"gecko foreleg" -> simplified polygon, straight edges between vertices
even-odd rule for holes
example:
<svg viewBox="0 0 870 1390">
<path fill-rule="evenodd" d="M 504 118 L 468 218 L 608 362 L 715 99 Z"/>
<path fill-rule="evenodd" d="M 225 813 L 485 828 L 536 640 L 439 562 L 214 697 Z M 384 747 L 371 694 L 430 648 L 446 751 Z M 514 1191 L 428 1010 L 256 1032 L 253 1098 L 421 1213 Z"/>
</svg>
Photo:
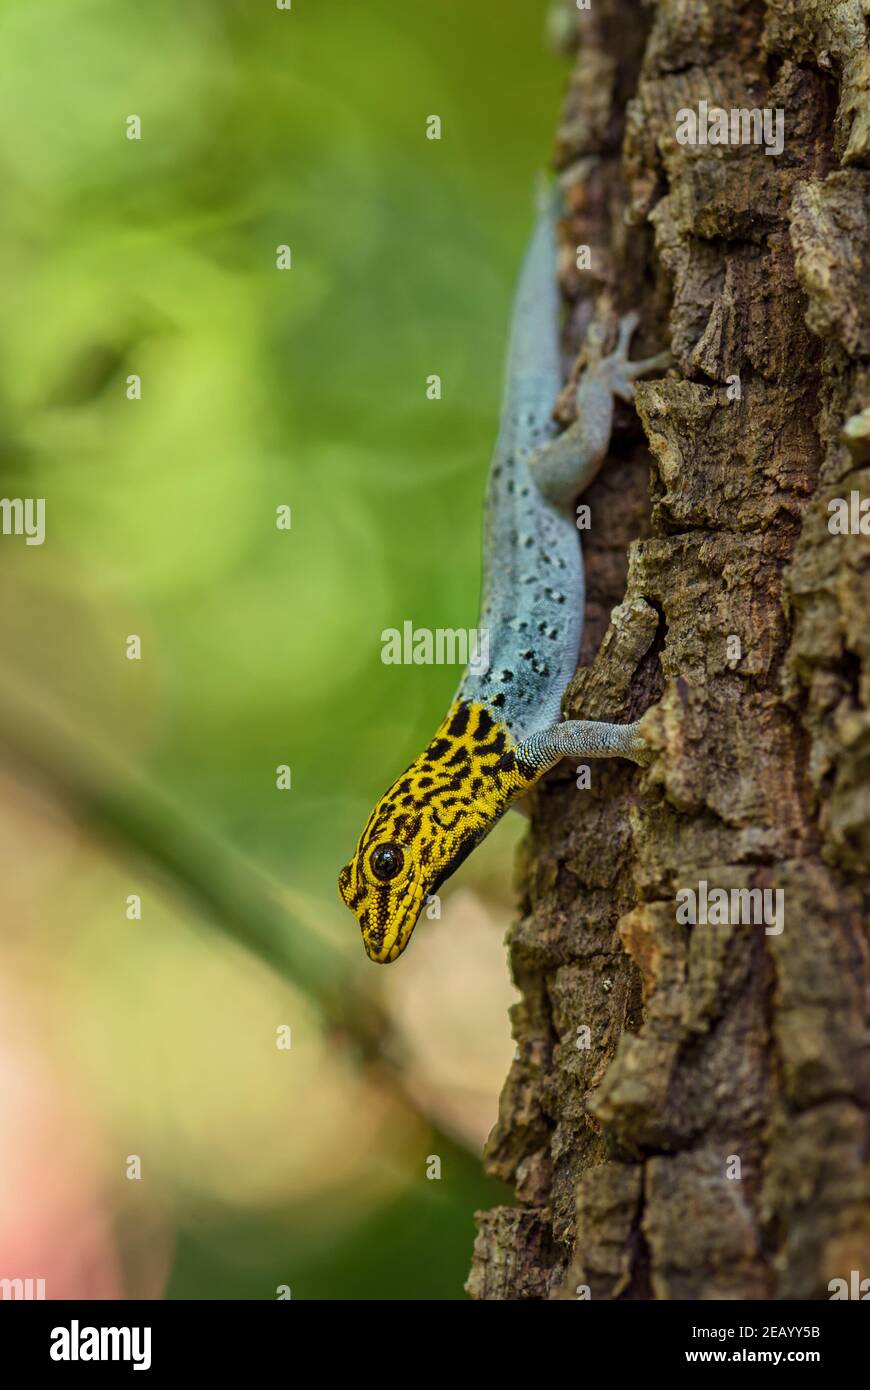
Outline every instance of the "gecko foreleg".
<svg viewBox="0 0 870 1390">
<path fill-rule="evenodd" d="M 576 420 L 562 434 L 535 452 L 529 463 L 530 472 L 541 493 L 560 508 L 567 509 L 595 478 L 607 453 L 612 429 L 614 395 L 628 401 L 632 400 L 634 379 L 648 372 L 667 367 L 672 359 L 668 351 L 632 363 L 628 357 L 629 342 L 638 322 L 637 314 L 624 315 L 620 322 L 616 347 L 608 356 L 603 355 L 603 329 L 597 321 L 591 325 L 586 338 L 587 364 L 580 378 L 576 392 Z"/>
<path fill-rule="evenodd" d="M 569 720 L 547 727 L 529 736 L 516 748 L 516 756 L 521 765 L 529 766 L 542 774 L 565 757 L 595 758 L 610 757 L 623 757 L 641 765 L 648 765 L 653 759 L 653 751 L 641 734 L 639 722 L 622 725 L 596 721 L 579 721 Z"/>
</svg>

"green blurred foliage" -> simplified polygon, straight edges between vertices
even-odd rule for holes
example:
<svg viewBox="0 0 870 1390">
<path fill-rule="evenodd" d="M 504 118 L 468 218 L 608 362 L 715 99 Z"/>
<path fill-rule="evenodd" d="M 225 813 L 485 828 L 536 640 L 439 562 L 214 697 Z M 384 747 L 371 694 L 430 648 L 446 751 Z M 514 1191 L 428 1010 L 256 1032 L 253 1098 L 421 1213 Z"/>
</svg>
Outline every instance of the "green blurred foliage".
<svg viewBox="0 0 870 1390">
<path fill-rule="evenodd" d="M 375 798 L 430 736 L 454 691 L 458 670 L 383 666 L 380 633 L 387 626 L 469 627 L 476 623 L 483 486 L 495 432 L 512 284 L 530 221 L 534 173 L 547 161 L 563 71 L 544 43 L 545 0 L 294 0 L 290 12 L 262 0 L 5 0 L 0 4 L 0 281 L 5 313 L 0 348 L 3 492 L 47 498 L 47 543 L 3 562 L 15 588 L 1 620 L 5 653 L 37 688 L 49 686 L 67 718 L 125 752 L 183 804 L 311 901 L 349 953 L 360 951 L 357 928 L 336 899 L 335 879 Z M 461 1182 L 400 1200 L 348 1229 L 346 1242 L 299 1252 L 311 1296 L 457 1296 L 468 1264 L 473 1206 L 493 1198 L 468 1161 Z M 254 1223 L 227 1227 L 183 1239 L 170 1292 L 179 1297 L 243 1294 L 246 1276 L 232 1261 L 240 1242 L 264 1271 L 275 1262 L 275 1228 Z M 146 661 L 122 660 L 126 633 L 141 633 Z M 293 766 L 293 793 L 275 793 L 275 765 Z M 126 400 L 127 374 L 142 374 L 142 402 Z M 441 142 L 424 138 L 427 115 L 443 118 Z M 276 270 L 276 246 L 292 246 L 293 270 Z M 275 529 L 277 505 L 292 506 L 292 531 Z M 443 400 L 426 400 L 429 373 L 442 376 Z M 125 138 L 128 115 L 142 117 L 142 140 Z M 486 862 L 507 873 L 507 848 Z"/>
</svg>

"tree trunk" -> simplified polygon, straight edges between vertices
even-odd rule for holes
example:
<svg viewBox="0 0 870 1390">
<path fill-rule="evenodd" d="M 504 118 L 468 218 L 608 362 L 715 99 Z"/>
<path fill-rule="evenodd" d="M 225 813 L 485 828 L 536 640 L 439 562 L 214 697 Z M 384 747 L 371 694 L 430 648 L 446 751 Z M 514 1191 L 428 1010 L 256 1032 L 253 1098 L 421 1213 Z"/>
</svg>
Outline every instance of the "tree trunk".
<svg viewBox="0 0 870 1390">
<path fill-rule="evenodd" d="M 592 764 L 589 790 L 565 762 L 539 791 L 520 866 L 522 917 L 509 934 L 512 969 L 523 998 L 513 1012 L 517 1051 L 486 1153 L 488 1171 L 515 1184 L 520 1206 L 481 1213 L 468 1290 L 474 1298 L 716 1299 L 828 1298 L 831 1279 L 870 1276 L 868 1177 L 867 903 L 870 862 L 870 544 L 854 511 L 851 533 L 839 534 L 829 500 L 870 500 L 870 269 L 870 60 L 861 0 L 667 0 L 643 9 L 633 0 L 600 0 L 568 21 L 577 53 L 555 151 L 565 197 L 563 288 L 570 308 L 565 347 L 575 354 L 594 307 L 641 312 L 634 357 L 671 345 L 675 369 L 636 388 L 636 411 L 621 406 L 609 462 L 586 497 L 593 521 L 585 539 L 588 593 L 583 659 L 565 702 L 566 717 L 626 720 L 655 705 L 646 723 L 658 758 L 645 774 L 622 762 Z M 680 144 L 677 112 L 699 106 L 784 111 L 784 151 L 767 155 L 763 145 Z M 782 891 L 783 922 L 746 922 L 757 902 L 730 889 Z M 701 884 L 727 891 L 731 925 L 704 920 Z M 697 895 L 696 924 L 682 920 L 688 889 Z M 591 247 L 591 272 L 576 269 L 576 246 Z M 557 412 L 570 420 L 570 391 Z"/>
</svg>

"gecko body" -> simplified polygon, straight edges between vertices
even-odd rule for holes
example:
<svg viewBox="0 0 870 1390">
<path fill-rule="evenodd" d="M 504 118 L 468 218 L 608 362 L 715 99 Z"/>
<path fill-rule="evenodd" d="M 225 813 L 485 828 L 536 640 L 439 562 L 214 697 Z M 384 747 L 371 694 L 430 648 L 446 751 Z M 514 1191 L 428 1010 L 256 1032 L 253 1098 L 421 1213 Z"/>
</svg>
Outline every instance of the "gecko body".
<svg viewBox="0 0 870 1390">
<path fill-rule="evenodd" d="M 574 500 L 596 474 L 609 445 L 614 394 L 631 400 L 633 378 L 666 362 L 666 355 L 631 364 L 626 353 L 636 317 L 622 319 L 616 352 L 603 357 L 601 330 L 594 324 L 587 339 L 588 366 L 577 388 L 577 422 L 557 438 L 551 412 L 562 385 L 559 340 L 559 300 L 553 211 L 541 210 L 524 262 L 514 306 L 501 422 L 487 489 L 480 626 L 489 636 L 489 664 L 485 671 L 465 670 L 453 703 L 428 746 L 378 801 L 338 882 L 340 896 L 359 921 L 366 950 L 373 962 L 390 963 L 404 950 L 427 898 L 451 875 L 510 807 L 564 756 L 622 756 L 644 764 L 651 755 L 636 726 L 559 719 L 562 696 L 576 668 L 582 634 L 584 591 L 582 551 L 573 511 Z"/>
</svg>

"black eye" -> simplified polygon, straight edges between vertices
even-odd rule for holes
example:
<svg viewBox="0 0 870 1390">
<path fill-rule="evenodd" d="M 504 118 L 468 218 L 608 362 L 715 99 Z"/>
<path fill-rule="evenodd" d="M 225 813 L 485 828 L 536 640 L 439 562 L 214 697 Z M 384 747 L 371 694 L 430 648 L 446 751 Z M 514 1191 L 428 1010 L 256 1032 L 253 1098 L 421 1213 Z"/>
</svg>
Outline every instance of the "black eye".
<svg viewBox="0 0 870 1390">
<path fill-rule="evenodd" d="M 384 844 L 374 849 L 370 856 L 369 864 L 374 875 L 380 880 L 385 881 L 394 878 L 400 871 L 403 865 L 404 857 L 401 849 L 394 844 Z"/>
</svg>

